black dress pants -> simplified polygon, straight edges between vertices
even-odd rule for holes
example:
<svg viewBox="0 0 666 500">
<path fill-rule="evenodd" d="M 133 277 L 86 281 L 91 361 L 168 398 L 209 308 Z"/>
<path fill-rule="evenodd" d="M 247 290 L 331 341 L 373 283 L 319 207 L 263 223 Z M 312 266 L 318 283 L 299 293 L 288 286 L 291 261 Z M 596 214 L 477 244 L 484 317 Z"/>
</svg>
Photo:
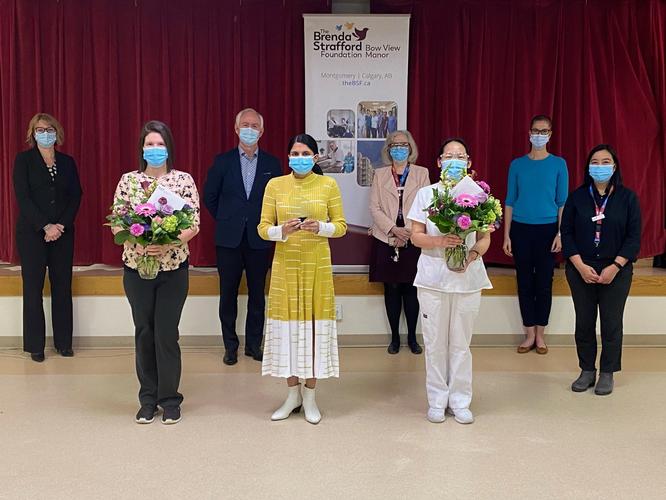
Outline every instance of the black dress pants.
<svg viewBox="0 0 666 500">
<path fill-rule="evenodd" d="M 570 287 L 576 315 L 575 328 L 575 337 L 580 369 L 587 371 L 592 371 L 596 369 L 597 346 L 596 327 L 598 312 L 600 320 L 602 348 L 600 363 L 600 371 L 606 373 L 621 371 L 622 340 L 623 336 L 623 313 L 631 285 L 633 272 L 631 263 L 617 273 L 611 284 L 589 284 L 584 281 L 574 266 L 568 263 L 566 267 L 566 277 Z"/>
<path fill-rule="evenodd" d="M 126 268 L 124 272 L 123 281 L 125 292 L 131 306 L 133 320 L 135 325 L 136 369 L 140 385 L 139 398 L 141 405 L 159 405 L 163 408 L 178 407 L 184 398 L 178 391 L 181 374 L 181 353 L 179 345 L 179 322 L 188 292 L 189 280 L 188 269 L 184 267 L 173 271 L 161 271 L 154 280 L 143 280 L 137 272 Z"/>
<path fill-rule="evenodd" d="M 510 237 L 516 270 L 519 302 L 524 327 L 541 326 L 547 326 L 552 304 L 552 283 L 555 260 L 551 247 L 557 232 L 557 223 L 547 224 L 525 224 L 513 221 L 511 226 Z"/>
<path fill-rule="evenodd" d="M 238 310 L 238 291 L 243 271 L 245 271 L 248 290 L 248 308 L 245 329 L 245 341 L 246 349 L 256 352 L 261 348 L 265 317 L 265 283 L 270 261 L 270 249 L 252 249 L 249 245 L 246 233 L 244 233 L 241 243 L 237 248 L 216 247 L 217 253 L 217 266 L 220 279 L 220 291 L 219 314 L 221 325 L 224 345 L 226 350 L 237 351 L 239 346 L 239 340 L 236 330 L 236 322 Z"/>
<path fill-rule="evenodd" d="M 30 228 L 18 228 L 16 235 L 17 245 L 21 263 L 21 270 L 23 285 L 23 350 L 32 353 L 43 353 L 45 348 L 45 319 L 43 307 L 43 289 L 47 267 L 48 269 L 51 292 L 52 320 L 55 349 L 72 349 L 73 312 L 72 297 L 72 271 L 74 247 L 74 232 L 73 228 L 64 232 L 58 240 L 48 243 L 44 241 L 44 231 L 35 232 Z"/>
</svg>

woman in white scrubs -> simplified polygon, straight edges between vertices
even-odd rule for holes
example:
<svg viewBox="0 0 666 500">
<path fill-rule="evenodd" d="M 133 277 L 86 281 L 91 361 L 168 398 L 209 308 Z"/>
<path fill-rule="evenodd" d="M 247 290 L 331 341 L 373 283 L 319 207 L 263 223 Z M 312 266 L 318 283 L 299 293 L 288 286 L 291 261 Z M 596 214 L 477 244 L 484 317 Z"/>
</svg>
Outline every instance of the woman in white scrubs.
<svg viewBox="0 0 666 500">
<path fill-rule="evenodd" d="M 492 289 L 482 259 L 490 245 L 490 232 L 470 233 L 464 242 L 469 250 L 465 268 L 462 272 L 454 272 L 448 268 L 444 256 L 444 249 L 455 247 L 463 242 L 458 236 L 442 234 L 432 222 L 428 220 L 426 210 L 433 198 L 433 189 L 443 190 L 443 185 L 439 182 L 420 189 L 408 215 L 412 222 L 412 242 L 423 250 L 418 262 L 414 286 L 417 287 L 426 357 L 426 387 L 429 406 L 427 417 L 430 422 L 439 423 L 444 422 L 447 409 L 460 424 L 469 424 L 475 420 L 469 408 L 472 397 L 472 360 L 470 345 L 474 322 L 479 310 L 482 289 Z M 448 178 L 456 183 L 466 176 L 471 163 L 467 146 L 462 139 L 449 139 L 443 143 L 440 152 L 439 163 Z"/>
</svg>

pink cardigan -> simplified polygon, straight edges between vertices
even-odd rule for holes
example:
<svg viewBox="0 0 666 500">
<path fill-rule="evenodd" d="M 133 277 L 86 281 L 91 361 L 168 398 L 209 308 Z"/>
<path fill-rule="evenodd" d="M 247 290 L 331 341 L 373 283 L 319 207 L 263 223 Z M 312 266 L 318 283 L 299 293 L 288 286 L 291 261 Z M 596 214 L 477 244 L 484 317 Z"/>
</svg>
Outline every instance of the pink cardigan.
<svg viewBox="0 0 666 500">
<path fill-rule="evenodd" d="M 383 242 L 389 243 L 389 232 L 395 225 L 399 207 L 399 196 L 392 173 L 391 166 L 376 168 L 371 189 L 369 208 L 373 219 L 373 224 L 369 231 L 371 235 Z M 405 227 L 411 230 L 411 221 L 406 217 L 419 189 L 431 184 L 428 170 L 424 167 L 410 164 L 410 172 L 407 178 L 403 195 L 403 216 L 405 220 Z"/>
</svg>

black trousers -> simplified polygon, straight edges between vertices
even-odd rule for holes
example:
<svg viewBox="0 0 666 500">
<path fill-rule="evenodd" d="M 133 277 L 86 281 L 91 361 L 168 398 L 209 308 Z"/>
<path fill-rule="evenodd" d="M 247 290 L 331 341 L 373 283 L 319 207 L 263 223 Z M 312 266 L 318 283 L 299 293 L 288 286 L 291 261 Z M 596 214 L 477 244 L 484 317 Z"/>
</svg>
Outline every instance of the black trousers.
<svg viewBox="0 0 666 500">
<path fill-rule="evenodd" d="M 408 344 L 416 343 L 416 329 L 419 313 L 419 304 L 417 296 L 417 289 L 410 283 L 384 283 L 384 294 L 386 311 L 392 335 L 392 342 L 399 342 L 399 324 L 402 311 L 404 306 L 405 315 L 408 329 Z"/>
<path fill-rule="evenodd" d="M 552 244 L 557 232 L 557 223 L 547 224 L 525 224 L 513 221 L 511 225 L 510 236 L 516 270 L 519 302 L 523 325 L 527 327 L 548 325 L 552 302 L 552 283 L 555 260 L 554 255 L 551 251 Z"/>
<path fill-rule="evenodd" d="M 21 264 L 21 270 L 23 285 L 23 350 L 32 353 L 42 353 L 45 349 L 45 319 L 43 307 L 43 289 L 47 267 L 51 289 L 52 320 L 55 349 L 72 349 L 73 316 L 72 293 L 72 271 L 74 247 L 74 229 L 68 230 L 57 240 L 49 243 L 45 242 L 43 231 L 35 232 L 30 229 L 16 231 L 16 238 Z"/>
<path fill-rule="evenodd" d="M 131 306 L 133 320 L 135 325 L 136 369 L 140 385 L 139 398 L 141 405 L 159 405 L 163 408 L 180 406 L 183 396 L 178 391 L 181 374 L 181 353 L 179 345 L 179 322 L 188 292 L 189 281 L 188 268 L 183 268 L 174 271 L 160 272 L 155 280 L 144 280 L 134 271 L 125 269 L 123 279 L 125 292 Z"/>
<path fill-rule="evenodd" d="M 220 294 L 219 313 L 225 350 L 236 351 L 239 346 L 239 339 L 236 330 L 236 323 L 238 308 L 238 291 L 242 275 L 245 269 L 248 292 L 248 308 L 245 329 L 245 344 L 247 349 L 254 351 L 261 349 L 265 317 L 265 289 L 266 275 L 269 267 L 270 249 L 253 249 L 249 246 L 246 233 L 244 233 L 241 243 L 237 248 L 216 247 L 217 253 L 217 266 L 220 279 Z"/>
<path fill-rule="evenodd" d="M 621 364 L 623 329 L 623 315 L 626 301 L 631 287 L 633 272 L 631 263 L 624 267 L 609 285 L 593 284 L 586 284 L 574 266 L 568 263 L 566 267 L 566 277 L 570 287 L 576 315 L 575 330 L 575 337 L 580 369 L 588 371 L 596 370 L 597 343 L 596 332 L 597 313 L 600 319 L 602 347 L 600 363 L 600 371 L 606 373 L 621 371 Z"/>
</svg>

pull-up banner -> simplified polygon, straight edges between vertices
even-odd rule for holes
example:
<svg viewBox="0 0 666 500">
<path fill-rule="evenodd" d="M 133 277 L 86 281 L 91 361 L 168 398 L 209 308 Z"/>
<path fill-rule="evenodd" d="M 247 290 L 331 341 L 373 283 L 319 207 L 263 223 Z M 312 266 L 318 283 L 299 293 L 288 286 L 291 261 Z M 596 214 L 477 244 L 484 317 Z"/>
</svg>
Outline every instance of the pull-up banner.
<svg viewBox="0 0 666 500">
<path fill-rule="evenodd" d="M 339 184 L 342 194 L 346 218 L 351 230 L 357 234 L 366 234 L 372 222 L 368 206 L 370 189 L 375 169 L 385 165 L 380 156 L 385 139 L 390 132 L 407 128 L 407 102 L 409 15 L 369 15 L 365 16 L 306 15 L 304 16 L 305 60 L 306 131 L 318 141 L 319 164 L 325 174 L 333 176 Z M 346 260 L 346 264 L 368 265 L 367 256 L 359 252 L 357 263 Z"/>
</svg>

